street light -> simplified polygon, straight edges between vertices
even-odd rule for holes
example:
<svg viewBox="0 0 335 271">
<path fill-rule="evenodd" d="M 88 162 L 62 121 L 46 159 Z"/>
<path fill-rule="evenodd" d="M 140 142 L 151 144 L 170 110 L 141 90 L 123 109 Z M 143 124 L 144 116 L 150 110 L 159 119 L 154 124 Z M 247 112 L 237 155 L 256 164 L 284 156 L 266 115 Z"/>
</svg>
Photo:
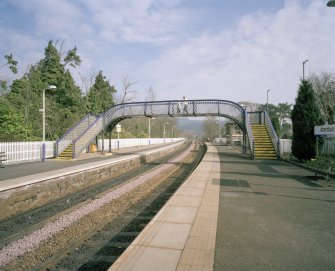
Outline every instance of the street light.
<svg viewBox="0 0 335 271">
<path fill-rule="evenodd" d="M 221 143 L 221 136 L 222 138 L 221 133 L 221 123 L 219 118 L 219 121 L 216 121 L 217 124 L 219 124 L 219 140 Z"/>
<path fill-rule="evenodd" d="M 330 0 L 329 2 L 328 0 L 327 6 L 330 7 L 335 7 L 335 0 Z"/>
<path fill-rule="evenodd" d="M 53 85 L 49 85 L 48 88 L 42 90 L 42 100 L 43 108 L 38 111 L 42 112 L 43 126 L 43 142 L 45 142 L 45 121 L 46 117 L 45 110 L 46 112 L 45 103 L 45 91 L 48 90 L 55 90 L 56 88 L 57 87 Z"/>
<path fill-rule="evenodd" d="M 151 120 L 153 119 L 157 119 L 153 117 L 149 117 L 149 121 L 148 134 L 149 140 L 151 137 Z"/>
<path fill-rule="evenodd" d="M 267 92 L 267 97 L 266 110 L 268 114 L 268 94 L 271 89 L 268 89 Z"/>
<path fill-rule="evenodd" d="M 304 67 L 306 62 L 310 61 L 308 59 L 304 61 L 303 62 L 303 80 L 305 80 L 305 68 Z"/>
<path fill-rule="evenodd" d="M 176 126 L 172 126 L 172 138 L 176 137 L 174 135 L 174 128 L 176 128 Z"/>
<path fill-rule="evenodd" d="M 163 132 L 164 136 L 164 140 L 166 137 L 166 132 L 165 125 L 168 125 L 169 123 L 170 122 L 166 122 L 166 124 L 165 122 L 163 128 L 164 128 Z"/>
</svg>

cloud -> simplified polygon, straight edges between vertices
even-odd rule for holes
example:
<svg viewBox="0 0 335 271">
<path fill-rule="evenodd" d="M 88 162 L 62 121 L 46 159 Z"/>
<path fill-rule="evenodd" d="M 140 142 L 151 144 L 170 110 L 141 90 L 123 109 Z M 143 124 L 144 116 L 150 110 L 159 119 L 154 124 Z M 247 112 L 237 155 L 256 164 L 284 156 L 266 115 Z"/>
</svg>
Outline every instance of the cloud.
<svg viewBox="0 0 335 271">
<path fill-rule="evenodd" d="M 12 0 L 11 3 L 16 6 L 16 8 L 23 11 L 31 17 L 31 21 L 33 24 L 34 32 L 41 36 L 48 36 L 49 39 L 56 38 L 68 39 L 72 38 L 80 33 L 81 35 L 86 34 L 93 33 L 92 28 L 86 22 L 85 14 L 79 5 L 76 5 L 67 0 L 48 1 L 40 0 L 32 0 L 28 1 Z"/>
<path fill-rule="evenodd" d="M 309 59 L 307 71 L 322 69 L 334 71 L 335 67 L 335 54 L 333 42 L 335 38 L 333 27 L 335 23 L 335 17 L 333 11 L 326 8 L 324 4 L 319 1 L 312 1 L 307 5 L 303 6 L 297 1 L 288 1 L 284 8 L 275 13 L 254 13 L 242 17 L 233 28 L 216 33 L 201 33 L 198 37 L 188 40 L 183 43 L 168 49 L 157 59 L 150 62 L 142 69 L 138 76 L 140 78 L 146 77 L 148 82 L 154 80 L 153 87 L 159 92 L 162 99 L 173 98 L 181 98 L 184 94 L 191 98 L 214 98 L 227 99 L 235 101 L 246 100 L 266 103 L 266 89 L 272 88 L 270 99 L 272 103 L 287 102 L 294 103 L 302 70 L 302 60 Z"/>
<path fill-rule="evenodd" d="M 125 42 L 130 43 L 138 42 L 157 43 L 163 43 L 174 39 L 183 28 L 191 14 L 185 10 L 181 9 L 179 5 L 181 1 L 155 0 L 131 0 L 127 1 L 113 0 L 105 0 L 103 1 L 90 1 L 86 2 L 87 7 L 90 11 L 97 26 L 98 32 L 102 38 L 110 42 L 117 43 L 121 43 Z"/>
<path fill-rule="evenodd" d="M 265 103 L 267 89 L 272 88 L 269 98 L 271 103 L 286 102 L 294 102 L 302 72 L 302 61 L 309 59 L 305 73 L 322 71 L 335 71 L 334 29 L 335 22 L 334 9 L 327 8 L 323 1 L 315 0 L 288 0 L 284 7 L 276 11 L 266 9 L 240 17 L 234 24 L 220 24 L 220 17 L 214 26 L 204 21 L 214 7 L 201 6 L 201 11 L 194 9 L 191 2 L 179 0 L 115 0 L 81 1 L 60 0 L 56 1 L 32 0 L 28 1 L 10 0 L 11 4 L 31 18 L 31 25 L 24 29 L 15 28 L 4 23 L 0 25 L 0 35 L 5 38 L 0 45 L 2 52 L 14 54 L 22 67 L 21 71 L 25 69 L 25 65 L 37 62 L 42 56 L 48 40 L 66 40 L 66 47 L 72 47 L 76 45 L 83 64 L 73 73 L 80 85 L 77 73 L 87 75 L 102 70 L 112 84 L 118 86 L 122 78 L 127 74 L 137 82 L 136 89 L 145 90 L 152 85 L 159 99 L 177 99 L 185 95 L 189 98 L 210 98 L 227 99 L 235 101 L 246 100 Z"/>
</svg>

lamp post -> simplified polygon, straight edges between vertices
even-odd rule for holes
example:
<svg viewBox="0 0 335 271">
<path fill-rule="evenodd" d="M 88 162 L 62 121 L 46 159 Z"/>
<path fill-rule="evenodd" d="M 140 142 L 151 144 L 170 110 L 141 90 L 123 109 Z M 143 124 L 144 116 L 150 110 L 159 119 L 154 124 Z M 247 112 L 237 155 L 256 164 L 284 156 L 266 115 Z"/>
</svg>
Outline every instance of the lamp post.
<svg viewBox="0 0 335 271">
<path fill-rule="evenodd" d="M 222 138 L 221 133 L 221 127 L 220 118 L 218 122 L 217 120 L 216 122 L 219 126 L 219 142 L 221 142 L 221 136 Z"/>
<path fill-rule="evenodd" d="M 43 128 L 43 144 L 45 141 L 45 132 L 46 120 L 45 122 L 46 117 L 45 110 L 46 112 L 45 103 L 45 91 L 48 90 L 55 90 L 56 88 L 57 87 L 53 85 L 49 85 L 48 88 L 42 90 L 42 100 L 43 108 L 38 111 L 42 112 Z"/>
<path fill-rule="evenodd" d="M 164 123 L 163 129 L 164 127 L 163 131 L 163 135 L 165 141 L 166 135 L 166 130 L 165 125 L 168 125 L 169 123 L 170 122 L 165 122 L 167 123 Z"/>
<path fill-rule="evenodd" d="M 329 2 L 328 0 L 327 6 L 330 7 L 335 7 L 335 0 L 330 0 Z"/>
<path fill-rule="evenodd" d="M 271 89 L 268 89 L 267 92 L 267 97 L 266 110 L 268 113 L 268 94 Z"/>
<path fill-rule="evenodd" d="M 148 134 L 149 140 L 151 137 L 151 120 L 155 119 L 157 119 L 153 117 L 149 117 L 149 121 Z"/>
<path fill-rule="evenodd" d="M 305 80 L 305 63 L 309 61 L 308 59 L 304 61 L 303 62 L 303 80 Z"/>
</svg>

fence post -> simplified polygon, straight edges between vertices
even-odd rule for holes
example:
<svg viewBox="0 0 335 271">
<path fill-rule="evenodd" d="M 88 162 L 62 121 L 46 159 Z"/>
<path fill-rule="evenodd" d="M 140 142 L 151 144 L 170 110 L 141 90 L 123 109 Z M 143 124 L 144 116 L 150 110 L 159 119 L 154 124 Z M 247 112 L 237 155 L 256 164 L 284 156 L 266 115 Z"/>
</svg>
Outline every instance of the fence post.
<svg viewBox="0 0 335 271">
<path fill-rule="evenodd" d="M 277 159 L 280 160 L 281 156 L 280 141 L 280 139 L 278 139 L 277 144 Z"/>
<path fill-rule="evenodd" d="M 45 147 L 46 149 L 45 144 L 43 141 L 42 146 L 42 162 L 44 162 L 46 158 L 45 159 L 46 153 Z"/>
<path fill-rule="evenodd" d="M 76 144 L 74 140 L 73 142 L 73 146 L 72 155 L 72 159 L 75 159 L 76 151 L 75 153 L 76 145 L 75 147 Z"/>
<path fill-rule="evenodd" d="M 255 149 L 254 144 L 255 146 L 254 141 L 253 139 L 252 144 L 252 160 L 256 159 L 255 158 Z"/>
</svg>

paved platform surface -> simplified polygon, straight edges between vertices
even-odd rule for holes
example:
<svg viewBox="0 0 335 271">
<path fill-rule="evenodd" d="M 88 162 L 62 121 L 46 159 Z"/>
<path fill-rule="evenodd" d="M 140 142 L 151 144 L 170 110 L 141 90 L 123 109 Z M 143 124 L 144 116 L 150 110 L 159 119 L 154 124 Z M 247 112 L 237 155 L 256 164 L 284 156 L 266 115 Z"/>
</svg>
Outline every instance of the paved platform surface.
<svg viewBox="0 0 335 271">
<path fill-rule="evenodd" d="M 108 271 L 122 270 L 133 271 L 131 270 L 144 271 L 204 270 L 213 270 L 214 260 L 219 198 L 220 187 L 211 180 L 220 178 L 220 165 L 219 156 L 215 147 L 209 144 L 207 153 L 198 167 L 177 191 L 174 195 L 134 241 L 112 266 Z"/>
<path fill-rule="evenodd" d="M 128 248 L 110 268 L 109 271 L 142 271 L 161 270 L 165 271 L 184 270 L 237 270 L 335 270 L 335 192 L 333 187 L 328 187 L 326 183 L 313 178 L 313 173 L 280 161 L 251 161 L 230 147 L 209 145 L 207 153 L 202 163 Z"/>
</svg>

